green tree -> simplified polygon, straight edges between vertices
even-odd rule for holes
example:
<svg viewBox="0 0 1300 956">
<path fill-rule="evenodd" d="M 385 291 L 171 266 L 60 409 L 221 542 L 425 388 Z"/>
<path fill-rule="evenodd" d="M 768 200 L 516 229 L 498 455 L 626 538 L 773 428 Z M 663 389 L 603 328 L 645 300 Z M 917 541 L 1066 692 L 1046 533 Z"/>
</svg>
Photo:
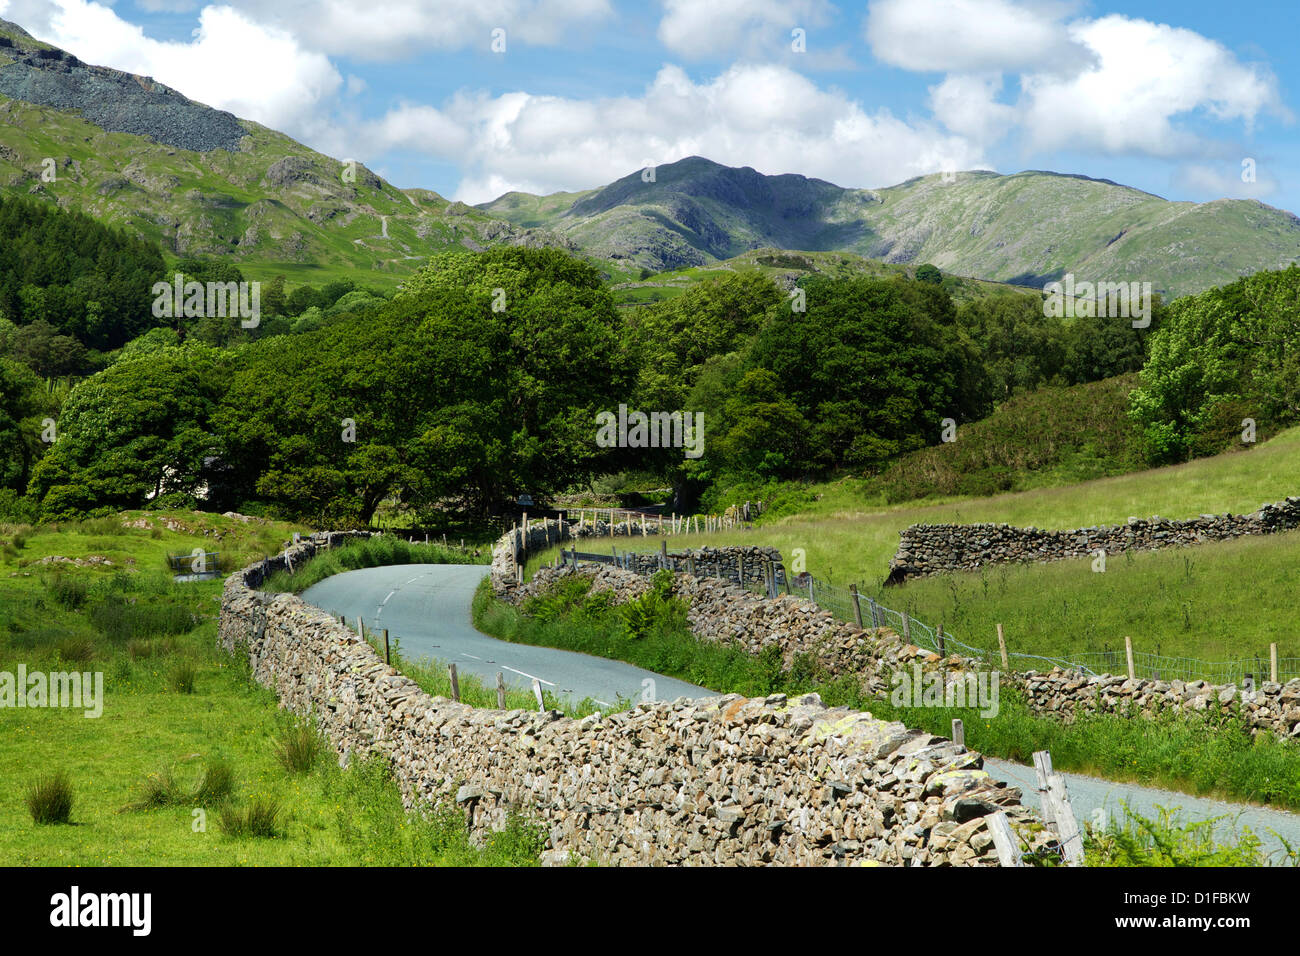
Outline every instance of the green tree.
<svg viewBox="0 0 1300 956">
<path fill-rule="evenodd" d="M 206 479 L 207 461 L 219 448 L 209 423 L 227 373 L 225 356 L 216 350 L 196 346 L 161 350 L 139 359 L 120 362 L 74 387 L 58 418 L 58 439 L 33 470 L 28 492 L 39 501 L 45 519 L 70 518 L 100 508 L 124 509 L 143 506 L 150 494 L 192 496 Z"/>
<path fill-rule="evenodd" d="M 1257 273 L 1226 286 L 1176 300 L 1167 309 L 1163 320 L 1150 339 L 1150 355 L 1133 395 L 1130 415 L 1142 430 L 1146 458 L 1153 463 L 1181 461 L 1194 454 L 1222 450 L 1202 443 L 1202 435 L 1230 423 L 1237 432 L 1242 426 L 1229 420 L 1242 413 L 1256 420 L 1259 430 L 1275 430 L 1300 419 L 1300 269 L 1294 265 L 1285 270 Z"/>
<path fill-rule="evenodd" d="M 43 439 L 43 419 L 55 413 L 52 402 L 47 397 L 42 383 L 30 369 L 14 361 L 0 358 L 0 488 L 21 491 L 25 489 L 32 468 L 47 446 Z"/>
<path fill-rule="evenodd" d="M 822 472 L 837 467 L 874 469 L 893 456 L 938 441 L 944 417 L 966 422 L 987 414 L 991 407 L 989 383 L 972 340 L 957 326 L 953 302 L 939 286 L 902 280 L 812 278 L 805 281 L 806 311 L 798 312 L 784 304 L 773 310 L 745 354 L 745 367 L 769 370 L 808 425 L 807 457 L 797 464 L 801 473 Z"/>
</svg>

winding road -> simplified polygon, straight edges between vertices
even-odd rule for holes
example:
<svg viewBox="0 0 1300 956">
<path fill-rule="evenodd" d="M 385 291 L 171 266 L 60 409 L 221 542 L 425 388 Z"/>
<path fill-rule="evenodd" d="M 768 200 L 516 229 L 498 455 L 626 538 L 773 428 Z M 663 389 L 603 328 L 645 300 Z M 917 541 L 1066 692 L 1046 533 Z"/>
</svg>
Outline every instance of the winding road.
<svg viewBox="0 0 1300 956">
<path fill-rule="evenodd" d="M 500 671 L 509 685 L 530 690 L 534 678 L 555 695 L 577 701 L 587 696 L 605 706 L 613 706 L 619 696 L 636 700 L 712 697 L 719 693 L 622 662 L 569 651 L 504 642 L 478 632 L 471 623 L 471 600 L 488 568 L 480 565 L 416 565 L 371 568 L 342 573 L 317 583 L 301 595 L 308 603 L 353 622 L 360 616 L 370 630 L 387 628 L 407 658 L 455 662 L 460 673 L 474 673 L 491 687 Z M 1186 819 L 1225 818 L 1215 827 L 1221 839 L 1243 826 L 1252 828 L 1268 852 L 1283 850 L 1280 837 L 1300 847 L 1300 815 L 1246 804 L 1236 804 L 1071 773 L 1063 773 L 1077 819 L 1097 822 L 1103 813 L 1120 814 L 1123 802 L 1145 816 L 1156 816 L 1157 807 L 1180 808 Z M 993 777 L 1021 789 L 1025 805 L 1039 807 L 1033 768 L 986 756 L 985 768 Z"/>
</svg>

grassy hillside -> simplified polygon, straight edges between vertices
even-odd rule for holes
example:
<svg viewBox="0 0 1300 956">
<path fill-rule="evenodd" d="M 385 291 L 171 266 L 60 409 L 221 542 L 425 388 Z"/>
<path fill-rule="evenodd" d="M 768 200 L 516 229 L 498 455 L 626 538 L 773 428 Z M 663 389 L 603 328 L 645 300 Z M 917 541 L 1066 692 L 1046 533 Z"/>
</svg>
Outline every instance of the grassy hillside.
<svg viewBox="0 0 1300 956">
<path fill-rule="evenodd" d="M 764 176 L 749 168 L 728 168 L 697 156 L 655 168 L 655 181 L 644 182 L 640 170 L 599 189 L 541 197 L 512 193 L 478 208 L 521 225 L 550 228 L 594 254 L 660 270 L 706 266 L 760 247 L 820 251 L 839 250 L 898 264 L 930 262 L 950 273 L 1038 287 L 1069 272 L 1089 281 L 1148 281 L 1168 297 L 1199 291 L 1259 270 L 1281 267 L 1300 257 L 1300 221 L 1293 214 L 1252 201 L 1226 200 L 1202 204 L 1173 202 L 1107 181 L 1040 171 L 1003 175 L 981 171 L 957 173 L 954 182 L 936 174 L 878 190 L 850 189 L 796 175 Z"/>
<path fill-rule="evenodd" d="M 931 497 L 970 496 L 1066 484 L 1134 471 L 1142 467 L 1134 427 L 1127 417 L 1129 394 L 1138 382 L 1136 373 L 1072 387 L 1045 387 L 1007 401 L 988 418 L 957 429 L 956 440 L 909 453 L 892 464 L 869 485 L 892 503 Z"/>
<path fill-rule="evenodd" d="M 0 707 L 0 865 L 102 866 L 291 865 L 535 865 L 540 849 L 535 832 L 520 820 L 483 850 L 470 845 L 460 812 L 444 810 L 423 821 L 408 818 L 398 791 L 375 765 L 341 770 L 323 746 L 301 770 L 290 771 L 276 755 L 282 742 L 302 739 L 302 728 L 281 712 L 273 694 L 252 682 L 246 661 L 227 655 L 216 643 L 216 622 L 221 580 L 178 585 L 164 569 L 165 553 L 218 548 L 234 566 L 278 548 L 290 532 L 289 526 L 181 512 L 135 514 L 42 528 L 0 526 L 0 670 L 101 672 L 105 683 L 101 717 L 87 719 L 81 709 Z M 26 789 L 43 774 L 64 771 L 73 790 L 71 825 L 36 825 L 25 806 Z M 238 832 L 236 820 L 256 807 L 275 807 L 270 836 Z M 83 565 L 47 560 L 56 555 Z"/>
<path fill-rule="evenodd" d="M 54 58 L 33 58 L 32 50 L 49 50 L 12 26 L 0 25 L 0 82 L 0 190 L 39 197 L 79 209 L 106 223 L 136 230 L 176 256 L 227 256 L 244 265 L 252 279 L 283 273 L 295 280 L 320 283 L 357 270 L 391 282 L 414 271 L 433 252 L 448 248 L 479 248 L 499 242 L 555 242 L 423 189 L 399 190 L 359 164 L 352 168 L 263 126 L 203 107 L 150 80 L 84 64 L 57 50 Z M 110 127 L 147 131 L 149 135 L 109 131 L 86 117 L 97 116 Z M 54 181 L 47 181 L 45 159 L 54 159 Z M 192 141 L 203 149 L 177 146 Z"/>
</svg>

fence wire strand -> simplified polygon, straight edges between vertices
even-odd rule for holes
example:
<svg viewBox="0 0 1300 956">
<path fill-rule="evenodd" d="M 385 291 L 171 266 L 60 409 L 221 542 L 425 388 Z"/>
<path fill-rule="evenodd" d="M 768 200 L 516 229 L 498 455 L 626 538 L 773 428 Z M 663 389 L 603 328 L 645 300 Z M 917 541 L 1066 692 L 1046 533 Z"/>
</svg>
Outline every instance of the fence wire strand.
<svg viewBox="0 0 1300 956">
<path fill-rule="evenodd" d="M 1270 678 L 1270 661 L 1260 657 L 1225 662 L 1133 651 L 1135 678 L 1190 682 L 1202 679 L 1211 684 L 1240 684 L 1249 676 L 1258 684 Z M 944 629 L 942 651 L 936 628 L 881 603 L 861 591 L 858 596 L 864 627 L 887 626 L 920 648 L 937 653 L 956 654 L 996 666 L 1001 661 L 999 649 L 966 644 Z M 1086 676 L 1127 675 L 1127 655 L 1123 649 L 1072 653 L 1067 657 L 1008 651 L 1007 656 L 1013 670 L 1044 671 L 1057 667 Z M 808 576 L 788 580 L 785 570 L 778 564 L 776 568 L 777 593 L 784 591 L 811 600 L 841 621 L 855 622 L 852 591 Z M 704 565 L 697 572 L 699 576 L 718 577 L 740 584 L 752 593 L 767 594 L 763 584 L 752 581 L 739 582 L 735 569 L 723 568 L 720 575 Z M 1283 683 L 1300 677 L 1300 657 L 1278 657 L 1278 681 Z M 623 568 L 651 575 L 655 569 L 637 568 L 629 561 L 618 561 Z"/>
</svg>

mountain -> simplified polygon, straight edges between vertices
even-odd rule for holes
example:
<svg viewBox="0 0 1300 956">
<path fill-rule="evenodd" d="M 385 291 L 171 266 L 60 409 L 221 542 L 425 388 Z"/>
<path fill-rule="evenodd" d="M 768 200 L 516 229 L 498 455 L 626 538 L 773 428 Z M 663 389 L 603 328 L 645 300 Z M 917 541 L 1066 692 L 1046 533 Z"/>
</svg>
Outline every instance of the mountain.
<svg viewBox="0 0 1300 956">
<path fill-rule="evenodd" d="M 1004 175 L 980 171 L 921 177 L 881 190 L 850 189 L 798 175 L 766 175 L 693 157 L 655 168 L 652 182 L 640 170 L 598 189 L 540 197 L 514 191 L 477 208 L 525 227 L 545 228 L 570 239 L 588 253 L 658 271 L 705 265 L 763 247 L 810 251 L 844 250 L 891 263 L 931 263 L 954 274 L 1038 286 L 1071 272 L 1089 281 L 1148 281 L 1169 296 L 1199 291 L 1263 269 L 1281 268 L 1300 257 L 1300 218 L 1255 201 L 1174 202 L 1105 180 L 1040 171 Z"/>
<path fill-rule="evenodd" d="M 1006 176 L 980 171 L 918 178 L 883 190 L 852 189 L 795 174 L 770 176 L 693 157 L 655 168 L 653 182 L 640 170 L 598 189 L 540 196 L 514 192 L 474 208 L 424 189 L 399 189 L 359 164 L 348 166 L 263 126 L 196 102 L 149 78 L 88 64 L 0 19 L 0 192 L 37 196 L 144 235 L 175 256 L 219 256 L 234 259 L 251 279 L 282 273 L 300 283 L 368 271 L 372 282 L 395 284 L 437 250 L 507 244 L 558 246 L 601 260 L 612 279 L 634 279 L 641 273 L 714 266 L 756 250 L 848 253 L 900 266 L 931 262 L 947 273 L 1037 287 L 1072 271 L 1081 281 L 1149 281 L 1168 296 L 1194 292 L 1264 269 L 1281 268 L 1300 257 L 1300 218 L 1255 201 L 1226 200 L 1201 204 L 1173 202 L 1108 181 L 1035 170 Z"/>
<path fill-rule="evenodd" d="M 359 164 L 349 167 L 266 127 L 195 102 L 152 79 L 84 63 L 70 54 L 35 40 L 18 26 L 0 19 L 0 191 L 47 198 L 61 206 L 79 209 L 109 224 L 132 228 L 177 256 L 223 256 L 238 261 L 251 278 L 281 272 L 301 281 L 358 269 L 375 271 L 377 279 L 408 275 L 432 252 L 453 247 L 479 249 L 498 242 L 568 246 L 566 239 L 517 226 L 426 190 L 399 190 Z"/>
</svg>

